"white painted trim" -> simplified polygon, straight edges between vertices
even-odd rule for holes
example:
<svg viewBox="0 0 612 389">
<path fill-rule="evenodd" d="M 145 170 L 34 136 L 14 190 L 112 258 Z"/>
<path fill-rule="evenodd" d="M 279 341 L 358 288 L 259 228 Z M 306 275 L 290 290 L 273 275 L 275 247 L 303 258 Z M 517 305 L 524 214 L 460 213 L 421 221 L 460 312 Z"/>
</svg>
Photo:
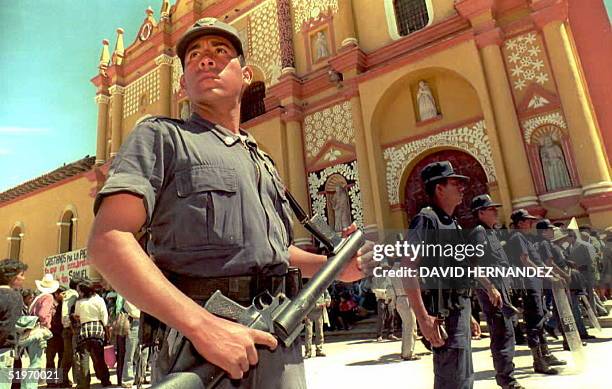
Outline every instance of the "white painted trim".
<svg viewBox="0 0 612 389">
<path fill-rule="evenodd" d="M 578 189 L 571 189 L 540 195 L 539 198 L 542 201 L 547 201 L 559 199 L 576 196 L 580 196 L 582 193 L 582 189 L 580 188 L 576 188 Z"/>
</svg>

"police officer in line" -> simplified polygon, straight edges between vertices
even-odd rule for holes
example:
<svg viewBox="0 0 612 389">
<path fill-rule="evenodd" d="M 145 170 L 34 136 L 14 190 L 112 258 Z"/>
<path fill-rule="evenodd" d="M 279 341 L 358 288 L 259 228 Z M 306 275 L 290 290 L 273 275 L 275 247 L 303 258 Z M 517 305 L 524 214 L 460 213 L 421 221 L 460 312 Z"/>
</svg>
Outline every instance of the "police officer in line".
<svg viewBox="0 0 612 389">
<path fill-rule="evenodd" d="M 552 230 L 554 226 L 549 219 L 540 219 L 535 226 L 537 233 L 536 238 L 536 245 L 542 259 L 546 266 L 552 267 L 552 272 L 559 281 L 554 284 L 547 279 L 543 280 L 544 289 L 543 291 L 546 310 L 552 308 L 552 312 L 553 316 L 544 325 L 545 331 L 550 334 L 553 338 L 557 339 L 558 337 L 555 330 L 559 321 L 559 315 L 553 295 L 552 287 L 558 287 L 565 288 L 570 280 L 570 274 L 560 267 L 565 261 L 562 252 L 555 247 L 550 240 L 552 237 Z"/>
<path fill-rule="evenodd" d="M 552 366 L 565 364 L 565 362 L 557 360 L 548 350 L 543 328 L 545 317 L 543 299 L 543 280 L 537 277 L 524 277 L 523 282 L 524 298 L 523 296 L 524 319 L 526 327 L 528 345 L 532 353 L 534 372 L 551 375 L 559 374 Z M 511 265 L 519 267 L 541 267 L 545 266 L 531 234 L 532 228 L 537 218 L 524 209 L 518 209 L 511 214 L 511 218 L 516 229 L 512 233 L 507 244 L 507 254 L 511 261 Z"/>
<path fill-rule="evenodd" d="M 515 367 L 513 361 L 515 346 L 513 318 L 517 313 L 512 310 L 509 293 L 510 287 L 507 280 L 502 277 L 490 278 L 478 278 L 483 287 L 476 290 L 476 294 L 486 318 L 491 338 L 490 346 L 493 357 L 493 362 L 496 373 L 496 383 L 504 389 L 518 389 L 523 388 L 517 381 L 514 376 Z M 469 239 L 472 245 L 484 245 L 484 256 L 475 259 L 475 265 L 485 267 L 495 267 L 508 268 L 510 264 L 499 239 L 495 226 L 498 222 L 498 209 L 502 205 L 492 201 L 491 197 L 487 193 L 473 198 L 471 204 L 471 208 L 478 220 L 478 225 L 470 232 Z"/>
<path fill-rule="evenodd" d="M 125 141 L 112 163 L 107 181 L 96 198 L 94 208 L 96 215 L 88 246 L 91 261 L 110 284 L 128 300 L 166 325 L 162 346 L 156 361 L 156 372 L 162 375 L 189 367 L 171 364 L 185 336 L 207 361 L 224 369 L 232 379 L 241 379 L 239 387 L 260 388 L 302 388 L 306 386 L 299 341 L 289 348 L 277 347 L 277 341 L 271 334 L 251 329 L 209 314 L 200 304 L 217 290 L 239 303 L 248 304 L 255 295 L 265 290 L 275 293 L 283 292 L 289 265 L 299 267 L 305 277 L 310 277 L 327 261 L 325 256 L 308 253 L 292 245 L 292 232 L 290 207 L 284 192 L 284 185 L 269 156 L 262 152 L 253 138 L 239 128 L 241 95 L 253 78 L 253 70 L 245 64 L 242 45 L 236 29 L 213 18 L 205 18 L 197 21 L 178 41 L 176 49 L 184 70 L 180 83 L 190 100 L 193 113 L 186 121 L 163 117 L 151 117 L 140 122 Z M 362 278 L 362 274 L 375 266 L 369 242 L 343 271 L 341 280 L 350 282 Z M 147 251 L 154 261 L 139 246 L 133 234 L 148 231 Z M 233 385 L 227 376 L 219 383 L 221 388 Z M 344 234 L 354 232 L 354 224 Z"/>
<path fill-rule="evenodd" d="M 556 227 L 547 219 L 542 219 L 535 226 L 542 241 L 537 245 L 548 266 L 552 266 L 560 275 L 565 281 L 566 285 L 561 285 L 569 288 L 572 313 L 574 317 L 577 330 L 583 342 L 586 347 L 585 339 L 593 339 L 595 337 L 588 334 L 580 310 L 579 296 L 584 293 L 584 279 L 581 273 L 574 269 L 575 264 L 568 260 L 561 244 L 568 240 L 568 235 L 563 233 L 560 228 Z M 569 346 L 566 338 L 566 334 L 561 330 L 563 338 L 563 348 L 569 351 Z M 559 314 L 555 304 L 555 317 L 557 324 L 560 324 Z"/>
<path fill-rule="evenodd" d="M 404 281 L 404 291 L 417 318 L 422 334 L 432 347 L 434 367 L 434 389 L 463 389 L 472 388 L 474 379 L 471 349 L 471 326 L 479 326 L 471 316 L 470 287 L 471 281 L 466 279 L 423 278 L 420 283 L 415 277 L 406 277 Z M 455 173 L 452 164 L 447 161 L 430 163 L 420 173 L 427 193 L 431 200 L 431 206 L 423 208 L 411 221 L 406 241 L 411 245 L 432 244 L 457 244 L 463 242 L 460 226 L 452 216 L 457 206 L 462 203 L 464 187 L 469 178 Z M 412 267 L 469 266 L 468 260 L 458 261 L 453 258 L 438 257 L 406 258 L 402 259 L 402 265 Z"/>
</svg>

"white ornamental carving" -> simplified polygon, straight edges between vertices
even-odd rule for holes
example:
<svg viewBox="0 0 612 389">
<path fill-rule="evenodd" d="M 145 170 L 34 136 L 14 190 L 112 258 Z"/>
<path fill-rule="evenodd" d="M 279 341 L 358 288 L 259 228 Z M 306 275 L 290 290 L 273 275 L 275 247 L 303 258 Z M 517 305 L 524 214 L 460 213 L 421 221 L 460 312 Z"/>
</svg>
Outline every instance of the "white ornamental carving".
<svg viewBox="0 0 612 389">
<path fill-rule="evenodd" d="M 543 97 L 538 95 L 534 95 L 531 99 L 528 104 L 528 108 L 533 109 L 542 107 L 550 103 L 547 99 Z"/>
<path fill-rule="evenodd" d="M 519 91 L 526 87 L 528 83 L 535 82 L 542 85 L 549 81 L 550 77 L 546 69 L 543 52 L 536 34 L 531 32 L 506 41 L 505 45 L 507 62 L 510 73 L 511 82 L 514 88 Z"/>
<path fill-rule="evenodd" d="M 349 182 L 353 182 L 348 194 L 351 201 L 351 213 L 353 220 L 359 228 L 363 228 L 363 212 L 362 201 L 360 193 L 360 186 L 358 174 L 357 161 L 340 164 L 328 167 L 320 171 L 309 173 L 308 178 L 308 183 L 309 191 L 312 203 L 312 209 L 313 213 L 317 213 L 327 221 L 326 204 L 326 197 L 323 192 L 324 186 L 330 176 L 334 174 L 340 174 Z"/>
<path fill-rule="evenodd" d="M 174 94 L 178 93 L 181 89 L 180 83 L 180 79 L 183 74 L 183 70 L 182 67 L 181 62 L 178 56 L 173 57 L 172 68 L 172 91 Z"/>
<path fill-rule="evenodd" d="M 354 132 L 352 113 L 352 107 L 349 100 L 344 102 L 306 116 L 304 120 L 306 152 L 307 156 L 309 158 L 317 156 L 327 142 L 334 140 L 341 143 L 349 145 L 354 145 Z"/>
<path fill-rule="evenodd" d="M 391 205 L 400 204 L 399 193 L 400 182 L 404 171 L 420 154 L 430 149 L 438 147 L 454 147 L 463 150 L 480 162 L 486 173 L 488 182 L 496 182 L 496 175 L 492 155 L 491 147 L 483 120 L 470 125 L 452 129 L 421 139 L 384 149 L 383 154 L 386 165 L 386 182 L 389 202 Z"/>
<path fill-rule="evenodd" d="M 567 129 L 567 124 L 559 111 L 555 112 L 530 118 L 531 119 L 524 120 L 521 124 L 524 131 L 524 139 L 527 144 L 531 143 L 532 134 L 534 130 L 541 126 L 545 125 L 550 124 L 554 125 L 560 128 Z"/>
<path fill-rule="evenodd" d="M 156 68 L 129 84 L 125 89 L 123 117 L 126 118 L 137 112 L 140 107 L 141 97 L 146 94 L 147 98 L 147 104 L 152 104 L 159 100 L 160 96 L 160 81 L 159 68 Z"/>
<path fill-rule="evenodd" d="M 277 82 L 280 75 L 282 65 L 281 61 L 280 34 L 277 19 L 277 11 L 276 0 L 267 0 L 254 10 L 249 17 L 249 29 L 248 34 L 250 38 L 249 53 L 248 63 L 255 65 L 263 71 L 265 76 L 264 83 L 268 86 Z"/>
<path fill-rule="evenodd" d="M 299 34 L 302 29 L 303 24 L 308 21 L 313 19 L 315 20 L 319 18 L 322 13 L 326 13 L 329 11 L 334 14 L 338 12 L 338 0 L 292 0 L 293 20 L 294 30 L 296 34 Z"/>
</svg>

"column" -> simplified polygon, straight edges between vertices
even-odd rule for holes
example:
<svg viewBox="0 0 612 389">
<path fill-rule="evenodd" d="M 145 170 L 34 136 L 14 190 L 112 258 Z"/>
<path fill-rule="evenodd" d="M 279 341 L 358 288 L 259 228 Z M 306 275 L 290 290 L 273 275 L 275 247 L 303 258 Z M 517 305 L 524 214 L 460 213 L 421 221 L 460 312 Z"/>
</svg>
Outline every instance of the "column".
<svg viewBox="0 0 612 389">
<path fill-rule="evenodd" d="M 173 58 L 165 54 L 163 54 L 154 59 L 159 68 L 158 68 L 160 80 L 159 84 L 160 100 L 160 107 L 159 114 L 165 116 L 171 116 L 172 90 L 172 70 Z"/>
<path fill-rule="evenodd" d="M 477 42 L 480 52 L 493 109 L 497 131 L 504 167 L 507 177 L 512 204 L 514 208 L 529 207 L 537 206 L 537 199 L 530 168 L 522 137 L 519 121 L 514 106 L 510 84 L 505 71 L 505 66 L 500 47 L 502 41 L 501 32 L 497 27 L 477 36 Z"/>
<path fill-rule="evenodd" d="M 114 85 L 109 88 L 110 98 L 112 102 L 111 113 L 111 147 L 110 158 L 114 157 L 117 153 L 121 145 L 122 140 L 121 137 L 122 120 L 123 112 L 123 104 L 124 88 L 118 85 Z"/>
<path fill-rule="evenodd" d="M 287 158 L 287 184 L 290 192 L 304 209 L 308 211 L 308 205 L 310 201 L 307 183 L 307 179 L 304 156 L 303 140 L 301 124 L 301 115 L 294 114 L 288 116 L 285 122 L 286 139 L 289 158 Z M 303 247 L 312 245 L 311 236 L 298 221 L 294 217 L 294 225 L 295 243 L 297 247 Z"/>
<path fill-rule="evenodd" d="M 338 0 L 338 10 L 337 17 L 334 17 L 334 24 L 335 34 L 337 38 L 336 42 L 340 43 L 341 46 L 358 43 L 355 29 L 354 14 L 352 9 L 353 5 L 351 0 Z"/>
<path fill-rule="evenodd" d="M 105 160 L 106 152 L 106 138 L 108 111 L 108 107 L 110 99 L 107 95 L 102 94 L 98 94 L 95 98 L 96 103 L 98 107 L 97 133 L 96 154 L 96 165 L 100 165 L 104 164 Z"/>
<path fill-rule="evenodd" d="M 369 151 L 366 139 L 366 129 L 364 125 L 361 107 L 360 97 L 358 95 L 351 98 L 352 113 L 355 137 L 355 144 L 358 172 L 362 202 L 362 206 L 364 226 L 364 231 L 369 239 L 378 241 L 388 215 L 389 207 L 383 200 L 381 194 L 386 192 L 380 189 L 385 188 L 384 174 L 375 174 L 376 169 L 374 164 L 371 160 L 381 153 L 378 149 L 375 155 L 373 146 Z M 378 197 L 374 196 L 376 191 Z"/>
<path fill-rule="evenodd" d="M 277 0 L 277 18 L 280 37 L 281 65 L 282 69 L 295 67 L 293 41 L 293 33 L 291 17 L 291 8 L 289 0 Z"/>
</svg>

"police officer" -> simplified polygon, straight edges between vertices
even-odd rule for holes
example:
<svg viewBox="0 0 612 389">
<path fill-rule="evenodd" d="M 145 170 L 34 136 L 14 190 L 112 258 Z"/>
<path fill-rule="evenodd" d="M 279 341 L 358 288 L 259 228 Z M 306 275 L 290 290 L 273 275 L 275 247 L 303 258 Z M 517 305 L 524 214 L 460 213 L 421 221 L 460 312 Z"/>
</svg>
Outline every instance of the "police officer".
<svg viewBox="0 0 612 389">
<path fill-rule="evenodd" d="M 275 293 L 283 291 L 289 264 L 300 267 L 305 277 L 310 277 L 327 261 L 325 256 L 308 253 L 293 246 L 290 210 L 282 182 L 270 158 L 261 151 L 252 137 L 239 128 L 241 94 L 253 79 L 253 71 L 245 64 L 242 45 L 236 29 L 213 18 L 205 18 L 197 21 L 178 41 L 176 51 L 184 70 L 180 82 L 190 101 L 193 115 L 186 121 L 162 117 L 152 117 L 140 122 L 125 141 L 112 163 L 107 181 L 96 198 L 94 208 L 96 214 L 88 246 L 91 261 L 115 289 L 142 310 L 157 318 L 168 327 L 155 365 L 162 375 L 180 369 L 172 364 L 184 335 L 207 361 L 222 368 L 232 379 L 241 379 L 239 387 L 260 388 L 305 388 L 305 378 L 299 342 L 290 348 L 278 347 L 273 336 L 212 315 L 199 305 L 218 289 L 238 303 L 248 304 L 254 295 L 265 290 Z M 364 268 L 373 267 L 371 244 L 362 250 L 368 254 L 355 257 L 340 276 L 343 281 L 353 281 L 363 277 L 358 264 L 365 260 Z M 154 262 L 139 246 L 133 234 L 148 231 L 147 249 Z M 219 383 L 221 388 L 233 385 L 227 376 Z M 354 225 L 345 234 L 354 231 Z"/>
<path fill-rule="evenodd" d="M 517 312 L 513 311 L 510 299 L 508 282 L 502 277 L 478 279 L 484 288 L 476 289 L 477 298 L 485 314 L 491 337 L 490 347 L 492 352 L 497 384 L 503 388 L 517 389 L 523 388 L 514 377 L 514 366 L 513 359 L 515 348 L 513 318 Z M 478 220 L 478 225 L 470 232 L 469 239 L 474 246 L 481 245 L 485 248 L 483 256 L 475 258 L 475 266 L 508 268 L 510 264 L 501 244 L 495 226 L 498 222 L 498 209 L 502 205 L 492 201 L 491 197 L 487 193 L 473 198 L 471 204 L 471 208 Z"/>
<path fill-rule="evenodd" d="M 558 374 L 557 370 L 553 368 L 544 356 L 547 349 L 545 345 L 546 341 L 543 331 L 543 327 L 545 319 L 542 291 L 543 287 L 542 279 L 535 277 L 525 277 L 523 281 L 524 293 L 523 303 L 528 345 L 532 352 L 534 372 L 551 375 Z M 511 214 L 511 218 L 516 229 L 512 233 L 507 244 L 507 252 L 513 266 L 522 267 L 543 267 L 544 264 L 530 234 L 534 223 L 537 218 L 531 215 L 524 209 L 518 209 Z"/>
<path fill-rule="evenodd" d="M 538 245 L 539 250 L 547 265 L 553 267 L 556 274 L 565 281 L 565 285 L 560 286 L 564 288 L 569 286 L 570 290 L 572 312 L 575 320 L 576 326 L 580 336 L 583 340 L 593 338 L 589 336 L 585 327 L 579 307 L 579 293 L 583 293 L 583 279 L 578 271 L 572 268 L 560 244 L 567 239 L 567 235 L 562 232 L 559 228 L 554 226 L 548 219 L 542 219 L 535 225 L 541 240 Z M 559 324 L 559 313 L 555 302 L 553 298 L 555 319 Z M 564 349 L 569 350 L 569 346 L 566 339 L 566 335 L 562 330 Z M 549 290 L 545 292 L 553 292 Z"/>
<path fill-rule="evenodd" d="M 404 281 L 404 291 L 416 316 L 423 335 L 432 346 L 434 366 L 434 389 L 471 388 L 473 385 L 473 369 L 471 351 L 471 336 L 470 327 L 476 323 L 471 317 L 471 308 L 469 283 L 464 279 L 425 278 L 420 286 L 416 277 L 406 277 Z M 423 208 L 411 221 L 407 238 L 407 242 L 412 245 L 437 245 L 456 244 L 462 242 L 460 226 L 452 216 L 457 206 L 462 202 L 464 185 L 470 178 L 456 174 L 450 162 L 442 161 L 429 164 L 421 171 L 421 177 L 432 203 L 430 207 Z M 401 265 L 423 267 L 464 266 L 467 261 L 460 262 L 440 255 L 434 255 L 417 258 L 404 258 Z"/>
</svg>

